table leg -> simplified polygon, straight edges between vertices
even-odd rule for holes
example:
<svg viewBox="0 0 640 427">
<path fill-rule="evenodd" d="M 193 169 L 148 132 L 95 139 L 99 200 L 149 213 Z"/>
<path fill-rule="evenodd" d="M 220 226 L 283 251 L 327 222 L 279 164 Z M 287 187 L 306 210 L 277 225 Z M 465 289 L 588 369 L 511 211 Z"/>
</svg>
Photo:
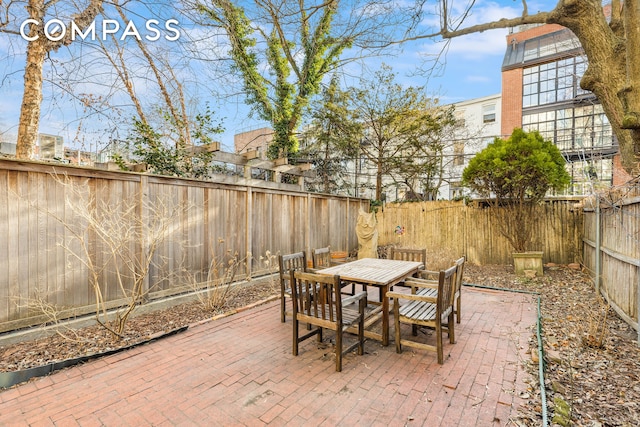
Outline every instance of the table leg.
<svg viewBox="0 0 640 427">
<path fill-rule="evenodd" d="M 381 287 L 382 291 L 382 342 L 383 346 L 389 346 L 389 298 L 386 297 L 387 292 L 389 291 L 389 285 L 385 285 Z"/>
</svg>

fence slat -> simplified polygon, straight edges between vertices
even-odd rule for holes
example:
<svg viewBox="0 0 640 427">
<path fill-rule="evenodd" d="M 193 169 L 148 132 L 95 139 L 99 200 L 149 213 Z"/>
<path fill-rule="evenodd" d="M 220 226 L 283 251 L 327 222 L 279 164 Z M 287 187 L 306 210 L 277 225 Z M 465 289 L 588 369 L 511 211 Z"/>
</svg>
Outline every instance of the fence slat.
<svg viewBox="0 0 640 427">
<path fill-rule="evenodd" d="M 466 255 L 469 262 L 482 265 L 491 264 L 512 265 L 512 251 L 506 239 L 498 231 L 490 209 L 479 205 L 466 205 L 462 202 L 439 201 L 432 202 L 389 204 L 378 214 L 379 244 L 426 248 L 436 252 L 448 251 L 452 254 Z M 540 242 L 540 248 L 543 252 L 543 261 L 564 264 L 580 261 L 581 253 L 577 249 L 582 239 L 582 211 L 575 208 L 576 200 L 552 200 L 538 207 L 532 240 Z M 396 229 L 404 230 L 404 234 L 397 234 Z"/>
<path fill-rule="evenodd" d="M 149 298 L 158 298 L 184 291 L 189 281 L 205 279 L 212 256 L 225 261 L 236 254 L 242 264 L 250 251 L 253 258 L 238 271 L 236 278 L 246 277 L 252 264 L 252 274 L 267 274 L 268 268 L 256 261 L 269 250 L 273 254 L 297 251 L 330 245 L 343 246 L 346 240 L 351 246 L 347 250 L 356 250 L 357 240 L 355 235 L 344 238 L 344 229 L 355 230 L 356 213 L 361 208 L 368 210 L 369 200 L 306 193 L 296 190 L 192 180 L 39 163 L 0 159 L 0 268 L 0 311 L 0 332 L 33 325 L 46 321 L 42 314 L 28 310 L 27 305 L 39 290 L 47 303 L 57 307 L 63 317 L 94 313 L 96 300 L 87 261 L 97 266 L 100 289 L 108 307 L 125 303 L 114 267 L 126 267 L 123 261 L 113 262 L 106 246 L 77 211 L 113 208 L 116 223 L 131 227 L 132 235 L 141 231 L 140 221 L 150 225 L 156 219 L 153 205 L 186 206 L 169 226 L 169 232 L 159 243 L 148 278 Z M 136 261 L 142 260 L 149 236 L 139 236 L 126 243 L 126 248 Z M 87 250 L 75 239 L 70 230 L 79 232 Z M 123 215 L 128 208 L 134 209 L 134 217 L 125 219 Z M 130 277 L 124 287 L 133 284 Z M 332 223 L 338 227 L 331 233 Z"/>
<path fill-rule="evenodd" d="M 600 209 L 585 208 L 583 247 L 584 257 L 584 264 L 593 278 L 599 291 L 616 312 L 628 323 L 638 331 L 638 341 L 640 342 L 639 306 L 640 292 L 640 199 L 638 195 L 640 189 L 637 184 L 625 191 L 626 197 L 615 204 L 608 199 L 603 197 L 594 202 Z M 600 236 L 600 242 L 596 239 Z M 600 273 L 599 277 L 595 276 Z"/>
</svg>

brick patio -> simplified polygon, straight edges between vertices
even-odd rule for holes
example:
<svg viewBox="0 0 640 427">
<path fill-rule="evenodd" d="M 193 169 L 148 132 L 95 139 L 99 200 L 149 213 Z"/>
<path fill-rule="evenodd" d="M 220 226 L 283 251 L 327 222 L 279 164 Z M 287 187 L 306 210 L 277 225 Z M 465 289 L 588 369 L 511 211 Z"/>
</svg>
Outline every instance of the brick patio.
<svg viewBox="0 0 640 427">
<path fill-rule="evenodd" d="M 394 343 L 385 348 L 375 341 L 366 341 L 364 357 L 350 354 L 343 359 L 343 372 L 337 374 L 331 344 L 318 347 L 313 338 L 302 343 L 298 358 L 291 355 L 291 322 L 280 323 L 279 302 L 273 301 L 230 316 L 192 326 L 187 331 L 148 344 L 64 370 L 0 392 L 0 425 L 59 426 L 212 426 L 216 425 L 329 426 L 506 426 L 523 401 L 519 396 L 527 390 L 522 360 L 527 361 L 528 341 L 536 321 L 536 305 L 531 295 L 464 287 L 462 324 L 456 325 L 457 344 L 451 345 L 445 338 L 445 364 L 438 366 L 435 353 L 407 349 L 401 354 L 396 354 Z"/>
</svg>

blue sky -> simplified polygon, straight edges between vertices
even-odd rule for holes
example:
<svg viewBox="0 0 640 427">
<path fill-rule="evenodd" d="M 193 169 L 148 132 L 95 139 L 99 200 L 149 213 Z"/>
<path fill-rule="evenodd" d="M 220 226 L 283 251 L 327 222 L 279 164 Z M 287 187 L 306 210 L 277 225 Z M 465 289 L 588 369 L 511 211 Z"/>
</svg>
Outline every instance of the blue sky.
<svg viewBox="0 0 640 427">
<path fill-rule="evenodd" d="M 427 93 L 439 97 L 441 103 L 446 104 L 495 94 L 501 92 L 501 66 L 506 44 L 507 30 L 493 30 L 452 40 L 447 53 L 444 67 L 438 75 L 432 76 L 428 82 Z M 3 78 L 0 88 L 0 138 L 6 139 L 5 135 L 16 134 L 21 95 L 22 73 L 8 74 L 22 66 L 22 57 L 16 57 L 10 62 L 6 60 L 8 50 L 23 51 L 25 45 L 19 41 L 9 40 L 10 36 L 0 33 L 0 54 L 3 63 L 0 67 L 0 74 Z M 398 75 L 398 79 L 404 85 L 424 86 L 425 78 L 414 74 L 417 65 L 423 61 L 424 55 L 433 55 L 441 49 L 442 42 L 423 40 L 403 46 L 403 52 L 395 57 L 380 59 L 393 66 Z M 224 120 L 225 133 L 219 136 L 224 148 L 231 149 L 235 133 L 254 127 L 259 127 L 261 123 L 248 117 L 249 108 L 244 104 L 242 97 L 238 96 L 222 101 L 211 99 L 212 106 Z M 81 113 L 77 107 L 65 106 L 50 99 L 43 103 L 43 117 L 41 121 L 41 132 L 62 135 L 66 141 L 71 141 L 75 135 L 77 125 L 76 116 Z M 498 0 L 494 1 L 478 0 L 474 13 L 467 18 L 469 25 L 507 17 L 514 17 L 520 13 L 520 0 Z M 537 10 L 550 10 L 557 2 L 549 0 L 528 3 L 530 14 Z M 424 21 L 425 28 L 431 23 Z"/>
</svg>

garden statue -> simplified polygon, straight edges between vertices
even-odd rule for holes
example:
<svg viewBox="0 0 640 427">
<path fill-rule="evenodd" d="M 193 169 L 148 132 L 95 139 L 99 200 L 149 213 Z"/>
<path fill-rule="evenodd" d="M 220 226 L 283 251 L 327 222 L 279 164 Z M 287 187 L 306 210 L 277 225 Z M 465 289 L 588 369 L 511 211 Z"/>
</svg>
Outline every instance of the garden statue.
<svg viewBox="0 0 640 427">
<path fill-rule="evenodd" d="M 377 221 L 374 212 L 367 212 L 360 210 L 357 221 L 356 230 L 359 245 L 358 250 L 358 259 L 367 258 L 378 258 L 377 253 L 378 238 Z"/>
</svg>

